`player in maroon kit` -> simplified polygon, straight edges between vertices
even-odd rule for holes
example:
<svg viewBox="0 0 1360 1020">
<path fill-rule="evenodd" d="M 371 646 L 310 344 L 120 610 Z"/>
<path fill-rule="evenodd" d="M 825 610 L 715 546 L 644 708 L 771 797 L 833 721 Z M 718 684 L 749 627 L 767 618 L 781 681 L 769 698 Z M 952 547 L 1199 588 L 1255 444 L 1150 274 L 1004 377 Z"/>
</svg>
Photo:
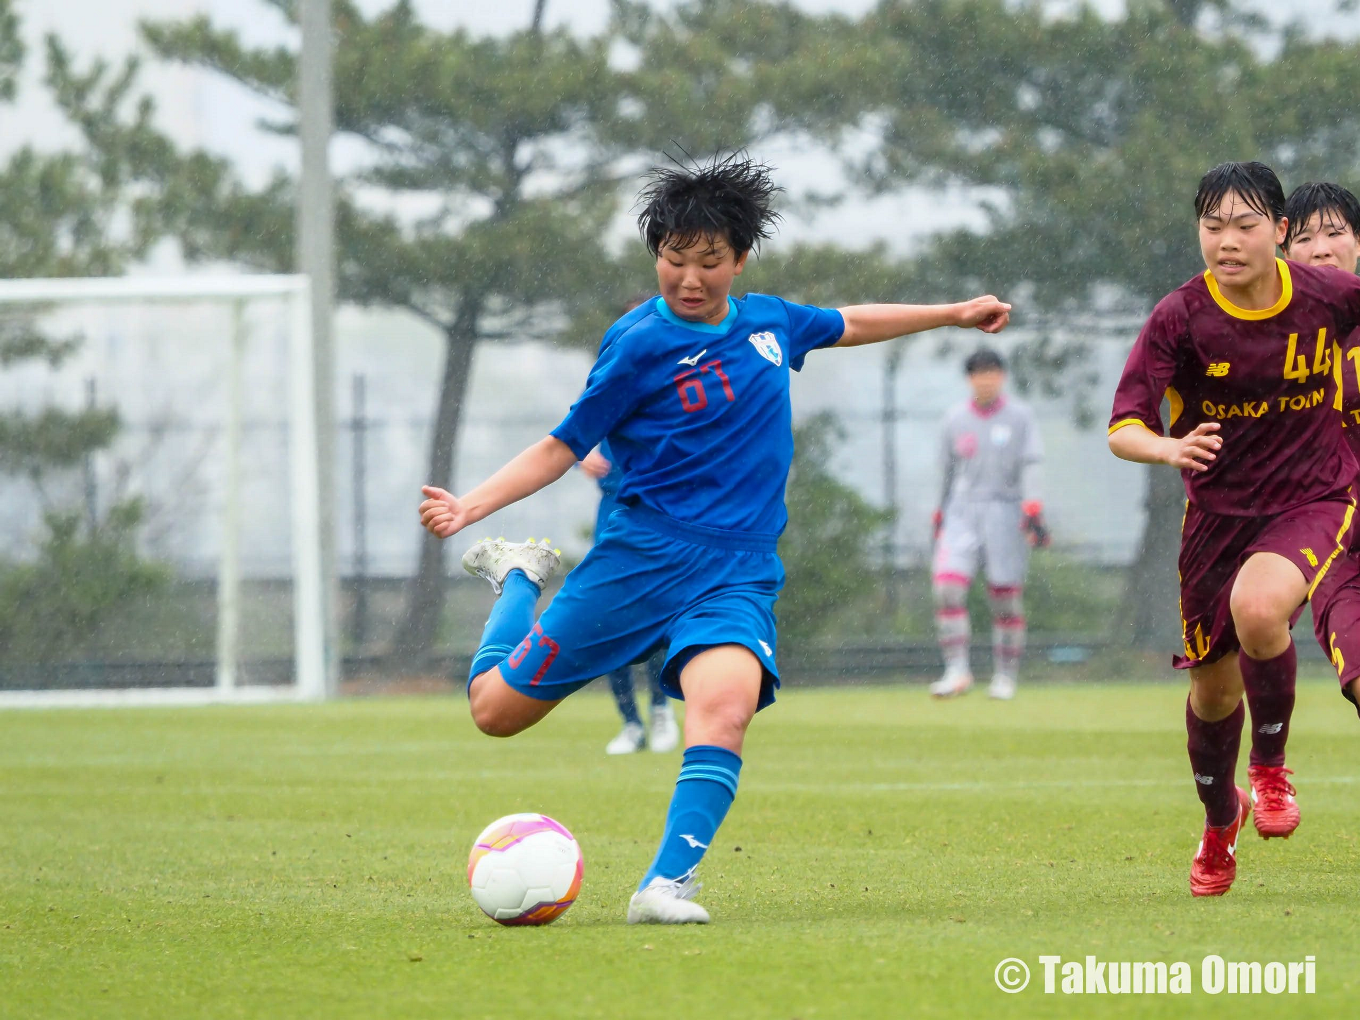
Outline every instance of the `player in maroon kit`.
<svg viewBox="0 0 1360 1020">
<path fill-rule="evenodd" d="M 1333 266 L 1353 275 L 1360 260 L 1360 201 L 1350 191 L 1334 183 L 1308 183 L 1295 190 L 1288 199 L 1285 212 L 1289 223 L 1284 248 L 1288 259 L 1306 264 Z M 1360 533 L 1353 539 L 1348 555 L 1330 570 L 1311 599 L 1316 637 L 1337 670 L 1343 695 L 1360 709 L 1356 694 L 1360 693 Z M 1342 419 L 1347 443 L 1360 460 L 1360 334 L 1352 334 L 1343 345 L 1341 365 Z"/>
<path fill-rule="evenodd" d="M 1205 271 L 1159 301 L 1131 352 L 1115 396 L 1109 436 L 1111 451 L 1125 460 L 1180 468 L 1188 496 L 1179 560 L 1184 648 L 1173 665 L 1191 670 L 1186 713 L 1189 756 L 1207 824 L 1190 872 L 1193 895 L 1222 895 L 1235 880 L 1237 838 L 1252 805 L 1234 779 L 1244 717 L 1243 688 L 1254 708 L 1253 746 L 1267 757 L 1282 752 L 1293 695 L 1296 658 L 1289 625 L 1349 542 L 1355 508 L 1356 461 L 1342 439 L 1335 378 L 1340 366 L 1340 341 L 1360 324 L 1360 278 L 1330 268 L 1288 264 L 1274 254 L 1285 238 L 1284 194 L 1276 175 L 1261 163 L 1224 163 L 1205 174 L 1194 200 Z M 1165 431 L 1159 409 L 1165 396 L 1171 411 Z"/>
</svg>

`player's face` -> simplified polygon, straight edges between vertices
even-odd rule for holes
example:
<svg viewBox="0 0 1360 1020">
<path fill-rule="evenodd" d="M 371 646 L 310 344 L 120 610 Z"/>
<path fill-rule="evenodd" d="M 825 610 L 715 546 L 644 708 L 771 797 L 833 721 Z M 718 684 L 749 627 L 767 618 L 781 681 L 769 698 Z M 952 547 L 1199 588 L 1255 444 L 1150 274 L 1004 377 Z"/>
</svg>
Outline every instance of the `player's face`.
<svg viewBox="0 0 1360 1020">
<path fill-rule="evenodd" d="M 1275 255 L 1277 246 L 1282 244 L 1288 223 L 1282 217 L 1278 222 L 1253 209 L 1236 192 L 1228 191 L 1217 209 L 1211 210 L 1199 220 L 1199 238 L 1204 262 L 1220 287 L 1240 291 L 1252 289 L 1276 272 Z"/>
<path fill-rule="evenodd" d="M 716 325 L 722 322 L 729 312 L 728 299 L 734 278 L 743 271 L 748 253 L 735 254 L 723 238 L 705 237 L 685 249 L 664 244 L 656 263 L 660 293 L 672 311 L 685 320 Z"/>
<path fill-rule="evenodd" d="M 987 369 L 969 374 L 967 378 L 972 391 L 975 402 L 982 407 L 990 406 L 1001 396 L 1007 374 L 1002 369 Z"/>
<path fill-rule="evenodd" d="M 1287 258 L 1301 263 L 1333 266 L 1354 274 L 1360 257 L 1360 241 L 1345 220 L 1333 212 L 1314 213 L 1296 234 L 1286 251 Z"/>
</svg>

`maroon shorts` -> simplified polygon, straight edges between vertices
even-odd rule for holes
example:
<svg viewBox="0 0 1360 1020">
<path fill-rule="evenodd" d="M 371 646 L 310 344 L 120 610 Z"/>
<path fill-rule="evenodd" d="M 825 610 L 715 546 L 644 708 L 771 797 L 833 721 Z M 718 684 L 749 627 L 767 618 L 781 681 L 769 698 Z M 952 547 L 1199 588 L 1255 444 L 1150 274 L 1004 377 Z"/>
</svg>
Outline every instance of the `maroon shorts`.
<svg viewBox="0 0 1360 1020">
<path fill-rule="evenodd" d="M 1173 656 L 1173 666 L 1180 669 L 1210 664 L 1240 648 L 1230 610 L 1230 595 L 1238 571 L 1250 556 L 1262 552 L 1275 553 L 1293 562 L 1309 584 L 1308 597 L 1312 597 L 1349 544 L 1356 503 L 1351 493 L 1316 501 L 1270 517 L 1241 517 L 1206 513 L 1189 504 L 1183 524 L 1179 564 L 1181 583 L 1181 611 L 1184 654 Z"/>
<path fill-rule="evenodd" d="M 1336 561 L 1318 585 L 1311 599 L 1315 634 L 1319 643 L 1335 667 L 1343 695 L 1355 703 L 1347 687 L 1360 676 L 1360 554 L 1352 551 Z"/>
</svg>

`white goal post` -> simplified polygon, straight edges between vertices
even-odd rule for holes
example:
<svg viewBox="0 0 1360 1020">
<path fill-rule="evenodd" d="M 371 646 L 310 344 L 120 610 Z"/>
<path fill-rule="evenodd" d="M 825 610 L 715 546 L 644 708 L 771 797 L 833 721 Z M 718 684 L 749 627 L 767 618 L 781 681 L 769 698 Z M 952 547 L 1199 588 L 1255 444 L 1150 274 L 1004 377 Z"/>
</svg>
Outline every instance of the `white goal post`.
<svg viewBox="0 0 1360 1020">
<path fill-rule="evenodd" d="M 217 539 L 215 668 L 212 686 L 106 687 L 70 690 L 0 690 L 0 708 L 66 705 L 168 705 L 287 700 L 321 700 L 327 696 L 324 591 L 319 509 L 320 493 L 310 289 L 309 278 L 299 275 L 188 275 L 176 277 L 140 277 L 0 280 L 0 314 L 28 307 L 43 309 L 136 304 L 152 306 L 204 304 L 230 309 L 230 335 L 224 387 L 225 420 L 221 422 L 226 461 L 221 467 L 223 492 L 222 533 Z M 241 544 L 242 494 L 242 437 L 247 386 L 243 369 L 247 310 L 264 301 L 281 308 L 280 326 L 287 336 L 286 398 L 289 544 L 291 548 L 292 638 L 292 684 L 251 684 L 240 683 L 242 599 Z"/>
</svg>

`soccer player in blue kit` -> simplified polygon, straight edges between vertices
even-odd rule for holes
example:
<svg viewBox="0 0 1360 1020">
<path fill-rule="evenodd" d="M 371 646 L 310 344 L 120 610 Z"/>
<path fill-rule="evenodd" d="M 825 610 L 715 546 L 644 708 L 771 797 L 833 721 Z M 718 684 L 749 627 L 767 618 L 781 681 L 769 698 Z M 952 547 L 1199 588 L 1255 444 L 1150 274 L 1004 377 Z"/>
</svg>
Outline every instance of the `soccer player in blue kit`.
<svg viewBox="0 0 1360 1020">
<path fill-rule="evenodd" d="M 471 668 L 468 692 L 473 721 L 486 734 L 509 737 L 540 721 L 567 695 L 604 673 L 668 647 L 662 682 L 669 695 L 686 700 L 684 755 L 657 856 L 629 903 L 628 923 L 706 923 L 709 913 L 693 900 L 695 871 L 736 795 L 744 734 L 756 711 L 773 702 L 778 684 L 774 605 L 785 576 L 775 548 L 787 520 L 784 493 L 793 451 L 789 376 L 813 349 L 864 345 L 943 326 L 976 327 L 993 334 L 1007 326 L 1010 306 L 991 296 L 942 305 L 865 304 L 837 310 L 799 305 L 766 295 L 729 296 L 733 281 L 778 218 L 769 168 L 737 154 L 696 166 L 656 169 L 641 197 L 640 232 L 655 260 L 660 296 L 627 313 L 607 331 L 584 391 L 559 426 L 463 497 L 429 486 L 419 510 L 424 527 L 444 539 L 558 479 L 606 438 L 623 472 L 618 513 L 536 622 L 533 615 L 542 587 L 560 565 L 549 544 L 479 541 L 462 558 L 465 568 L 486 578 L 498 594 Z"/>
</svg>

